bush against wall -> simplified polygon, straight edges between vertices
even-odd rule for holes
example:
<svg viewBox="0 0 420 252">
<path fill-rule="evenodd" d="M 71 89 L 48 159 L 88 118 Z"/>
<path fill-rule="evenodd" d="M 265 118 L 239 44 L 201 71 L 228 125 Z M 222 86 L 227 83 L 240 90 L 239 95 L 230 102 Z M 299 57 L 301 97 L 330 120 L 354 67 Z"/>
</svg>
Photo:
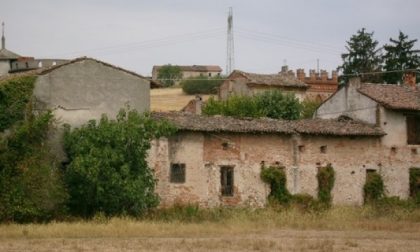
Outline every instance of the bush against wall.
<svg viewBox="0 0 420 252">
<path fill-rule="evenodd" d="M 379 200 L 384 197 L 384 183 L 382 178 L 380 174 L 375 172 L 371 172 L 367 175 L 365 184 L 363 188 L 364 194 L 364 199 L 365 203 L 374 202 Z"/>
<path fill-rule="evenodd" d="M 269 199 L 273 200 L 280 203 L 288 203 L 291 197 L 291 195 L 287 189 L 286 184 L 287 181 L 285 172 L 283 167 L 269 166 L 271 167 L 262 167 L 262 170 L 260 176 L 262 180 L 266 183 L 270 185 L 270 190 Z"/>
<path fill-rule="evenodd" d="M 416 168 L 412 167 L 414 168 L 410 168 L 409 173 L 409 181 L 410 193 L 410 197 L 418 204 L 420 204 L 420 168 Z"/>
<path fill-rule="evenodd" d="M 183 92 L 190 95 L 197 94 L 217 94 L 218 89 L 220 85 L 221 85 L 223 81 L 222 77 L 218 76 L 213 77 L 199 76 L 197 77 L 192 77 L 188 79 L 182 81 L 180 84 L 182 86 Z"/>
<path fill-rule="evenodd" d="M 334 186 L 335 178 L 335 173 L 333 168 L 330 163 L 328 165 L 324 167 L 320 167 L 318 170 L 317 176 L 318 184 L 318 200 L 322 203 L 329 206 L 331 203 L 332 199 L 331 192 Z"/>
<path fill-rule="evenodd" d="M 0 83 L 0 132 L 1 132 L 10 127 L 17 121 L 23 119 L 25 113 L 25 109 L 27 104 L 31 98 L 36 78 L 35 76 L 26 76 L 5 81 Z"/>
<path fill-rule="evenodd" d="M 252 96 L 230 96 L 227 100 L 221 101 L 210 99 L 203 108 L 202 113 L 208 115 L 219 115 L 241 117 L 252 117 L 256 118 L 261 117 L 267 117 L 279 119 L 293 120 L 299 118 L 301 111 L 301 106 L 297 98 L 292 94 L 284 94 L 278 91 L 268 91 Z"/>
<path fill-rule="evenodd" d="M 301 116 L 299 117 L 304 118 L 312 118 L 314 113 L 315 113 L 316 109 L 320 106 L 321 103 L 322 102 L 315 99 L 311 99 L 307 98 L 301 102 L 302 107 Z"/>
<path fill-rule="evenodd" d="M 43 221 L 48 220 L 62 215 L 65 210 L 64 203 L 67 199 L 67 195 L 62 182 L 61 172 L 57 166 L 54 157 L 51 153 L 46 142 L 47 136 L 52 124 L 53 115 L 49 112 L 34 116 L 29 109 L 25 120 L 17 122 L 11 130 L 7 137 L 2 137 L 0 145 L 0 221 L 7 221 L 24 222 Z"/>
<path fill-rule="evenodd" d="M 103 212 L 108 216 L 126 214 L 137 216 L 158 205 L 158 197 L 154 191 L 156 181 L 146 159 L 151 140 L 159 137 L 168 135 L 175 131 L 174 127 L 165 122 L 159 122 L 151 119 L 147 114 L 143 115 L 133 110 L 121 110 L 116 120 L 110 120 L 104 115 L 99 122 L 91 121 L 80 128 L 71 130 L 67 127 L 64 139 L 65 148 L 69 158 L 69 163 L 65 169 L 65 181 L 69 191 L 70 197 L 68 206 L 72 214 L 89 217 L 99 212 Z"/>
</svg>

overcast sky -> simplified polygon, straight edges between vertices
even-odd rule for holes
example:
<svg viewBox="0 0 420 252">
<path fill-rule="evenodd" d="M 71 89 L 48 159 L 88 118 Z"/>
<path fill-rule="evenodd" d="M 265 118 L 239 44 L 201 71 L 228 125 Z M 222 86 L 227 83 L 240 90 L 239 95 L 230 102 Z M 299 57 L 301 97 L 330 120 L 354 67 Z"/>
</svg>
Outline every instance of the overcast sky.
<svg viewBox="0 0 420 252">
<path fill-rule="evenodd" d="M 319 58 L 321 69 L 331 70 L 336 68 L 341 62 L 340 54 L 344 52 L 346 41 L 362 27 L 375 32 L 374 37 L 382 45 L 388 42 L 390 37 L 397 37 L 399 30 L 409 35 L 409 39 L 420 38 L 420 0 L 414 0 L 243 0 L 109 0 L 74 0 L 70 1 L 50 0 L 0 0 L 0 20 L 6 22 L 6 48 L 23 56 L 32 56 L 36 58 L 73 58 L 81 56 L 93 57 L 145 75 L 151 75 L 152 66 L 161 64 L 198 65 L 213 64 L 226 68 L 226 36 L 228 8 L 233 7 L 235 58 L 235 69 L 260 73 L 274 73 L 279 71 L 285 62 L 291 69 L 304 68 L 307 73 L 309 69 L 315 69 Z"/>
</svg>

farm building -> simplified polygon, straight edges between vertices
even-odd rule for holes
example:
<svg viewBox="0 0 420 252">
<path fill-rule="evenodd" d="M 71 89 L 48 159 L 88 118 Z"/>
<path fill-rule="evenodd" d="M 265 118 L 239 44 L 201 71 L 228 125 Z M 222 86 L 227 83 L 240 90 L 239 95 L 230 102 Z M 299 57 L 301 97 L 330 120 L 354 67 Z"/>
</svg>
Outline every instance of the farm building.
<svg viewBox="0 0 420 252">
<path fill-rule="evenodd" d="M 324 102 L 316 113 L 321 118 L 290 121 L 267 119 L 241 119 L 218 116 L 203 116 L 190 113 L 153 113 L 154 118 L 169 120 L 180 129 L 175 136 L 155 140 L 150 151 L 149 162 L 155 171 L 158 179 L 157 190 L 164 206 L 176 203 L 196 203 L 206 207 L 229 205 L 248 205 L 261 207 L 267 203 L 270 187 L 261 180 L 260 175 L 263 166 L 275 166 L 284 168 L 287 178 L 287 188 L 292 194 L 306 193 L 316 197 L 318 189 L 317 174 L 319 168 L 331 165 L 336 173 L 335 183 L 332 192 L 333 204 L 346 205 L 360 205 L 364 202 L 363 187 L 369 174 L 378 173 L 383 178 L 387 195 L 407 199 L 414 190 L 420 190 L 420 183 L 410 186 L 410 169 L 420 169 L 419 115 L 420 99 L 418 87 L 362 84 L 356 78 Z"/>
</svg>

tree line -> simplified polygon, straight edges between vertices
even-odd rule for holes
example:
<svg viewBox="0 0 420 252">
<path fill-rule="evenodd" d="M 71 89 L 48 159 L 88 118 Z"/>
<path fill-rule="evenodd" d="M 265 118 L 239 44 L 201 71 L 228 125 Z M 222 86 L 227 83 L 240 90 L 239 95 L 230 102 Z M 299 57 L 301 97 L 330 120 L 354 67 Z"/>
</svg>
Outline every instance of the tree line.
<svg viewBox="0 0 420 252">
<path fill-rule="evenodd" d="M 401 83 L 403 76 L 405 70 L 420 68 L 420 51 L 414 48 L 417 39 L 409 39 L 407 35 L 400 31 L 397 38 L 390 38 L 389 43 L 380 47 L 378 42 L 374 37 L 374 32 L 367 32 L 365 28 L 362 28 L 347 41 L 346 48 L 347 52 L 340 55 L 344 63 L 337 68 L 344 73 L 340 77 L 340 82 L 345 83 L 353 76 L 359 76 L 363 82 L 380 83 L 393 83 L 391 84 Z"/>
</svg>

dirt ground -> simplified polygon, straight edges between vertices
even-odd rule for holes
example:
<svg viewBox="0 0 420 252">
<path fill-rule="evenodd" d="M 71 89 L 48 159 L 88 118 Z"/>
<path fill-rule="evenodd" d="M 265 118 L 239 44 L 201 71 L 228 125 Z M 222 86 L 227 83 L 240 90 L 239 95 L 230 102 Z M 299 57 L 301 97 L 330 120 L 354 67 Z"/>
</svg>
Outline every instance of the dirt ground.
<svg viewBox="0 0 420 252">
<path fill-rule="evenodd" d="M 152 89 L 150 93 L 151 105 L 151 111 L 178 111 L 188 104 L 189 101 L 195 98 L 195 95 L 188 95 L 184 94 L 181 88 L 162 88 L 158 89 Z M 204 95 L 203 98 L 204 100 L 208 99 L 209 95 Z"/>
<path fill-rule="evenodd" d="M 144 237 L 120 237 L 94 238 L 0 238 L 0 251 L 107 251 L 111 252 L 118 251 L 414 251 L 420 251 L 420 230 L 416 232 L 360 231 L 355 230 L 347 231 L 333 231 L 278 229 L 261 232 L 236 234 L 231 236 L 223 235 L 196 235 L 185 237 L 181 234 L 175 237 Z"/>
</svg>

